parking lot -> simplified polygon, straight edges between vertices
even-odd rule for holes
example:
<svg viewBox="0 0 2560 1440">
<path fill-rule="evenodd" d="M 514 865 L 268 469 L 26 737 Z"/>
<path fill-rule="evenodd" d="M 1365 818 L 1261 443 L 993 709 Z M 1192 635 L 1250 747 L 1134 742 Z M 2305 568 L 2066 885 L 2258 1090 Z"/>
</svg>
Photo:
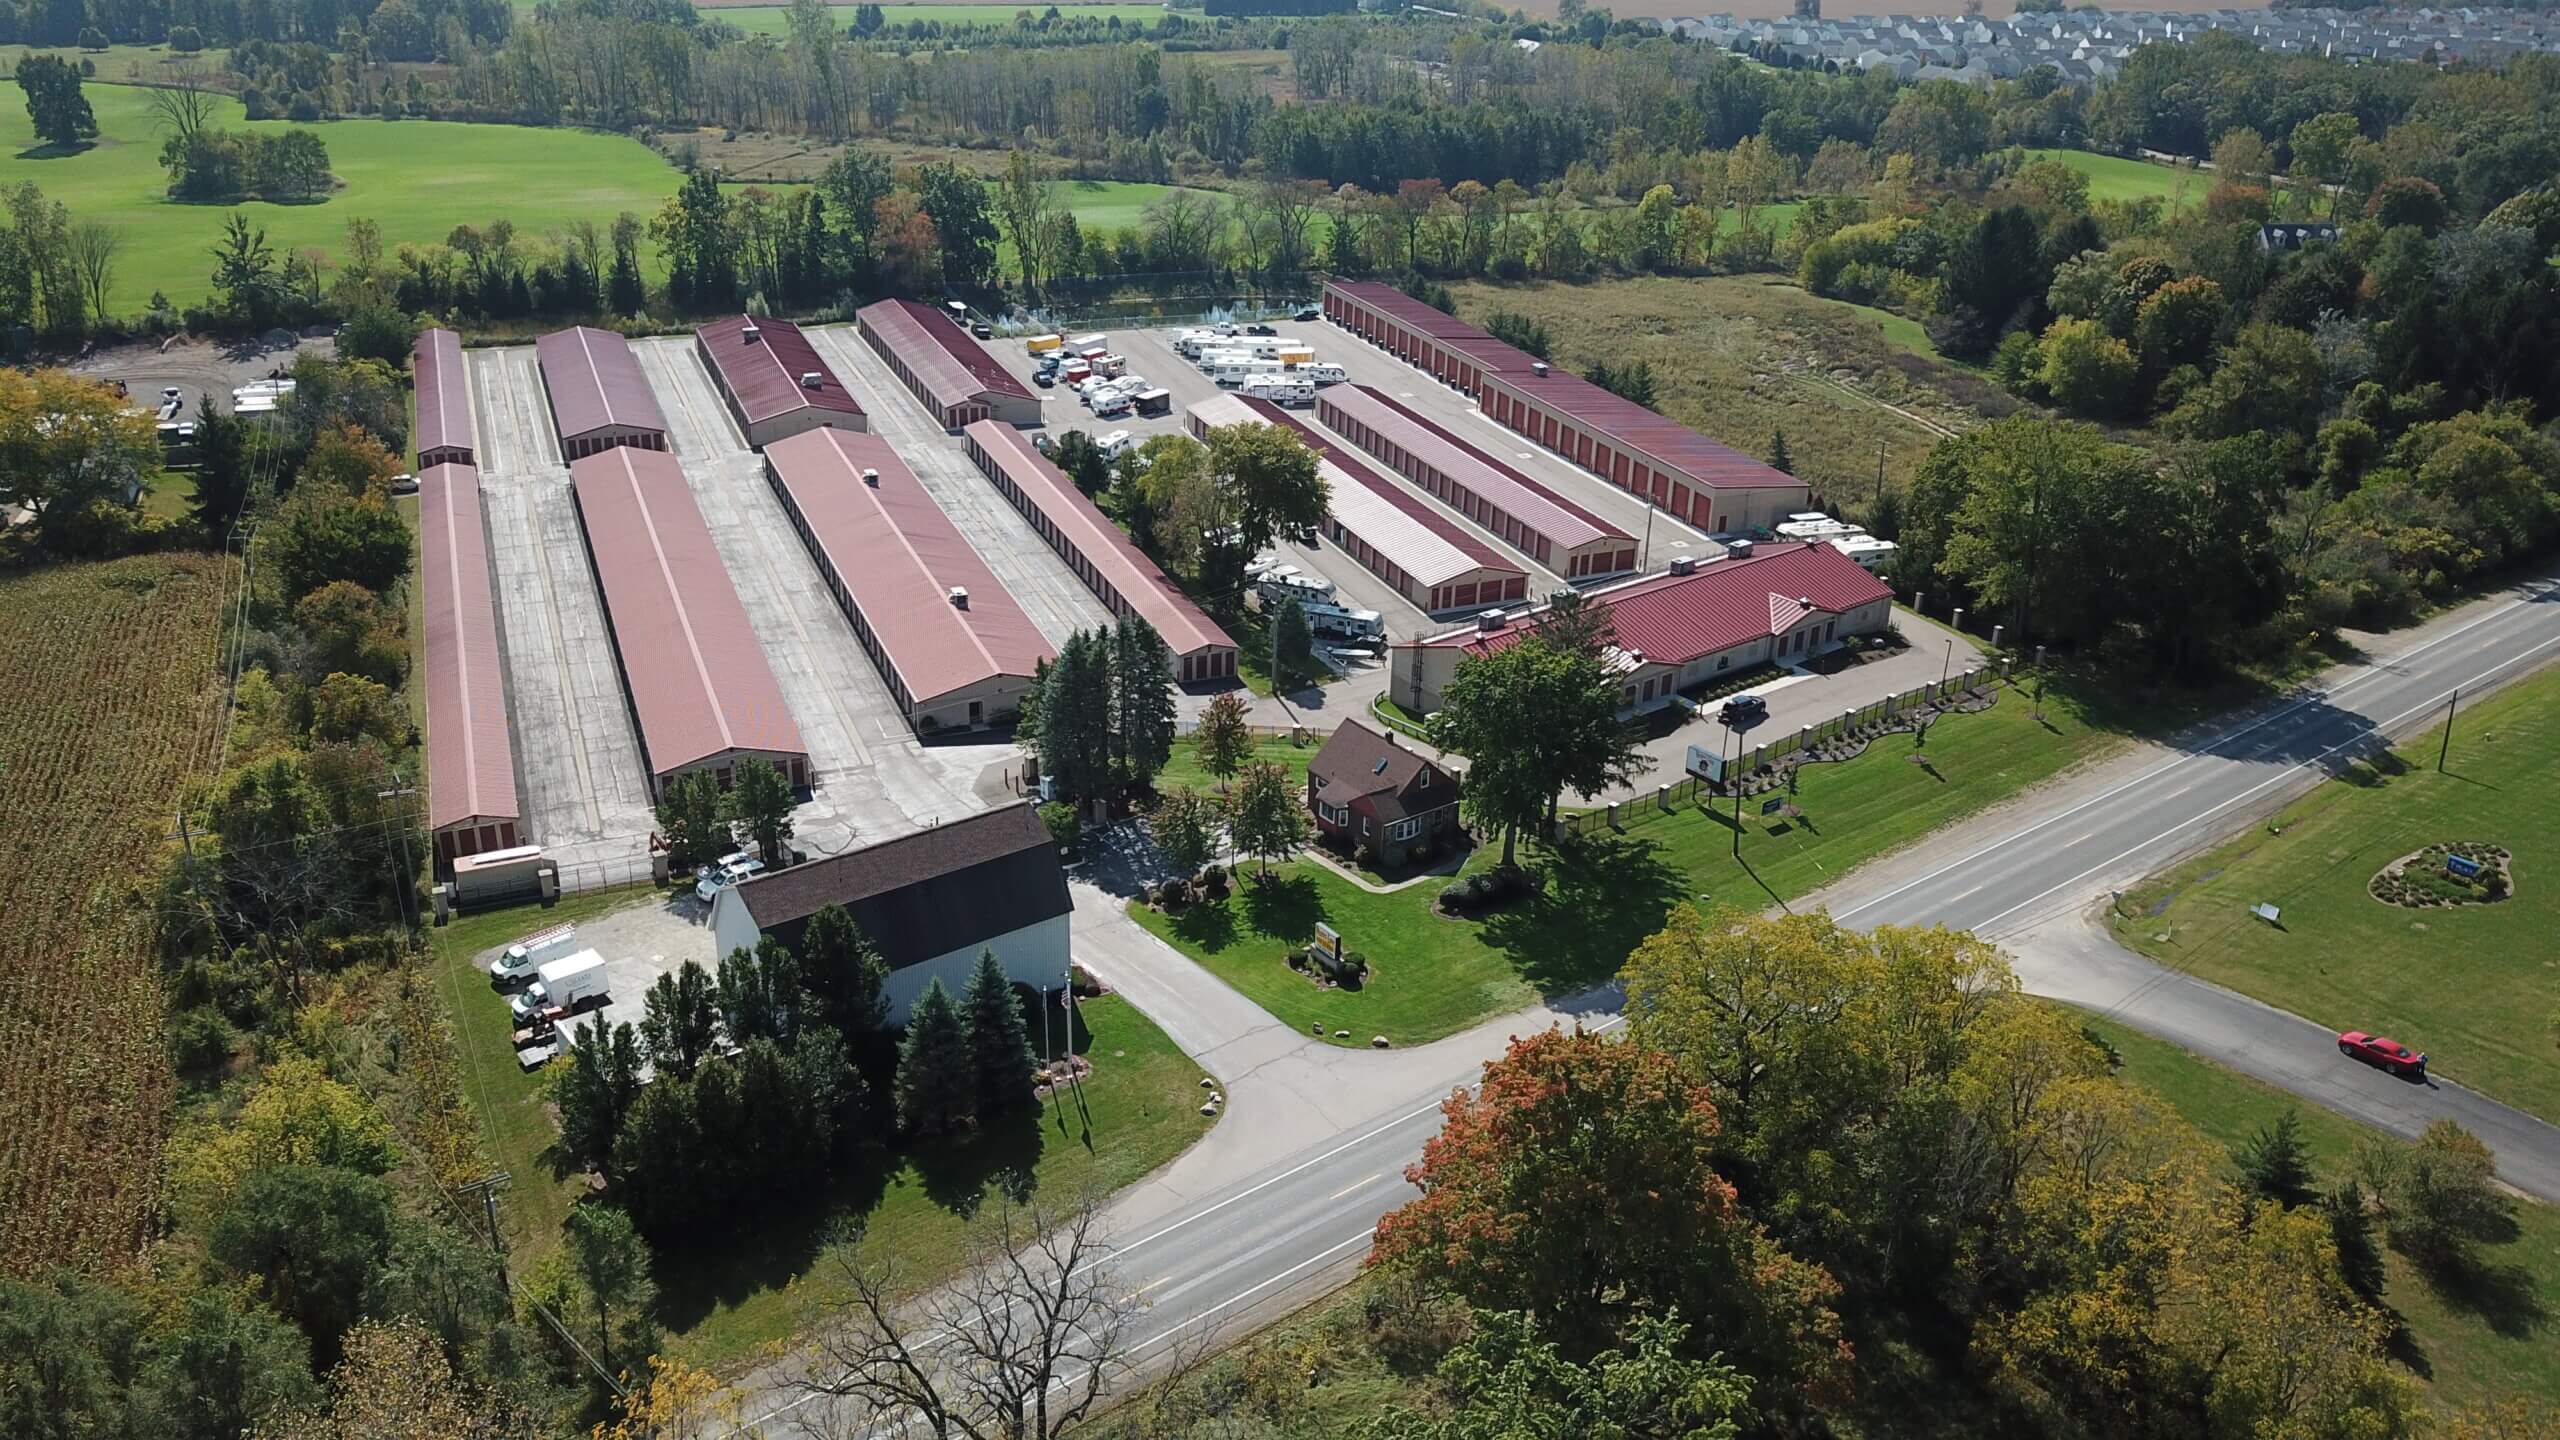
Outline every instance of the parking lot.
<svg viewBox="0 0 2560 1440">
<path fill-rule="evenodd" d="M 645 996 L 660 975 L 673 973 L 688 958 L 713 969 L 706 907 L 688 891 L 675 898 L 624 907 L 580 923 L 571 953 L 592 948 L 604 959 L 608 978 L 607 1003 L 572 1017 L 561 1028 L 582 1039 L 588 1025 L 639 1024 L 645 1010 Z M 476 996 L 470 1001 L 503 1016 L 510 993 L 491 986 L 485 997 Z M 506 946 L 502 944 L 474 956 L 474 965 L 485 974 Z M 529 917 L 527 934 L 549 928 Z"/>
</svg>

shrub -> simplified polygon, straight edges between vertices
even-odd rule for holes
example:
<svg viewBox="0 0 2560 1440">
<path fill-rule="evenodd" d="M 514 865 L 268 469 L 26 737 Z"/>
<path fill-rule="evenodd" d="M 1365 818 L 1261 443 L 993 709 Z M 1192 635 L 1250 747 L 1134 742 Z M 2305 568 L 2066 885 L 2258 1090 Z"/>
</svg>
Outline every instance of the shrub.
<svg viewBox="0 0 2560 1440">
<path fill-rule="evenodd" d="M 1040 807 L 1039 816 L 1054 840 L 1062 849 L 1073 850 L 1081 838 L 1081 815 L 1074 806 L 1061 802 L 1051 802 Z"/>
<path fill-rule="evenodd" d="M 1441 888 L 1438 898 L 1440 904 L 1444 909 L 1457 910 L 1467 907 L 1473 898 L 1473 892 L 1468 881 L 1454 881 Z"/>
</svg>

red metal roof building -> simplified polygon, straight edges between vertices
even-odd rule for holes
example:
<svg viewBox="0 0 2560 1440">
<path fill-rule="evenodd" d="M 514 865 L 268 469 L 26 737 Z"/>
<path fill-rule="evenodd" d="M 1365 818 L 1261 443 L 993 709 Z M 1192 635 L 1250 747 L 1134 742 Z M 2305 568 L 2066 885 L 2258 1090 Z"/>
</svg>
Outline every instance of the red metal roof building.
<svg viewBox="0 0 2560 1440">
<path fill-rule="evenodd" d="M 1173 657 L 1175 678 L 1184 683 L 1232 678 L 1236 674 L 1237 644 L 1020 432 L 991 420 L 973 423 L 964 430 L 964 449 L 982 472 L 1115 615 L 1136 615 L 1146 620 L 1165 641 Z"/>
<path fill-rule="evenodd" d="M 658 451 L 668 450 L 665 420 L 628 341 L 619 334 L 590 327 L 576 327 L 540 336 L 535 347 L 564 461 L 571 461 L 618 446 Z"/>
<path fill-rule="evenodd" d="M 1459 526 L 1374 471 L 1362 459 L 1276 405 L 1254 398 L 1223 394 L 1187 408 L 1187 424 L 1195 437 L 1204 438 L 1209 429 L 1248 421 L 1281 426 L 1291 431 L 1317 453 L 1329 493 L 1324 533 L 1347 554 L 1388 583 L 1417 608 L 1433 613 L 1525 598 L 1526 573 Z"/>
<path fill-rule="evenodd" d="M 1627 533 L 1380 391 L 1365 386 L 1339 385 L 1317 392 L 1317 416 L 1324 425 L 1553 572 L 1572 580 L 1610 576 L 1637 568 L 1637 544 Z"/>
<path fill-rule="evenodd" d="M 1376 282 L 1332 281 L 1325 286 L 1326 316 L 1460 390 L 1493 419 L 1618 486 L 1711 533 L 1768 529 L 1809 502 L 1806 483 L 1502 342 L 1483 331 Z"/>
<path fill-rule="evenodd" d="M 621 445 L 571 462 L 572 489 L 654 797 L 679 773 L 707 768 L 728 786 L 739 758 L 756 755 L 781 768 L 797 788 L 811 783 L 807 750 L 677 460 L 663 452 Z"/>
<path fill-rule="evenodd" d="M 419 470 L 448 463 L 476 465 L 476 442 L 467 376 L 459 335 L 444 328 L 432 328 L 421 333 L 413 349 L 413 384 L 416 416 L 412 441 Z"/>
<path fill-rule="evenodd" d="M 862 308 L 856 314 L 862 336 L 947 431 L 956 432 L 977 421 L 992 418 L 1017 427 L 1042 424 L 1040 399 L 948 316 L 930 306 L 894 297 Z"/>
<path fill-rule="evenodd" d="M 1593 601 L 1605 605 L 1622 661 L 1628 707 L 1641 709 L 1664 703 L 1673 694 L 1757 663 L 1795 664 L 1843 636 L 1880 632 L 1891 618 L 1891 588 L 1829 544 L 1762 544 L 1754 554 L 1695 565 L 1683 558 L 1669 570 L 1590 593 Z M 1505 649 L 1536 629 L 1544 609 L 1497 620 L 1486 616 L 1476 625 L 1392 647 L 1389 696 L 1425 714 L 1439 706 L 1443 689 L 1464 659 Z"/>
<path fill-rule="evenodd" d="M 477 470 L 466 463 L 428 465 L 420 475 L 418 522 L 427 720 L 428 817 L 439 871 L 461 857 L 525 843 L 499 651 L 496 604 Z"/>
<path fill-rule="evenodd" d="M 740 314 L 705 324 L 694 331 L 697 352 L 711 373 L 751 449 L 760 449 L 772 441 L 821 425 L 866 431 L 868 417 L 797 325 L 785 320 Z"/>
<path fill-rule="evenodd" d="M 1043 636 L 885 439 L 865 433 L 819 428 L 777 442 L 765 450 L 766 475 L 826 582 L 910 722 L 921 732 L 979 726 L 1018 711 L 1039 663 L 1055 656 Z"/>
</svg>

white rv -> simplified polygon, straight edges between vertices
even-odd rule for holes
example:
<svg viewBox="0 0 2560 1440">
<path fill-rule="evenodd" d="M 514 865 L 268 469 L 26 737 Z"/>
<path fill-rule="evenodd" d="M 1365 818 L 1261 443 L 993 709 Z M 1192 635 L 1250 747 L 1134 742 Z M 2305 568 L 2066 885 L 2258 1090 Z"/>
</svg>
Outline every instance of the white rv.
<svg viewBox="0 0 2560 1440">
<path fill-rule="evenodd" d="M 1204 359 L 1203 367 L 1211 379 L 1222 388 L 1234 389 L 1240 387 L 1248 377 L 1260 375 L 1278 376 L 1285 368 L 1276 360 L 1229 354 Z"/>
<path fill-rule="evenodd" d="M 1238 386 L 1239 392 L 1248 396 L 1263 399 L 1286 408 L 1305 408 L 1314 406 L 1317 388 L 1313 382 L 1287 373 L 1275 374 L 1256 373 L 1247 375 Z"/>
<path fill-rule="evenodd" d="M 1302 611 L 1307 617 L 1311 631 L 1319 637 L 1354 645 L 1374 643 L 1384 638 L 1383 618 L 1379 612 L 1346 607 L 1328 602 L 1302 603 Z"/>
<path fill-rule="evenodd" d="M 1315 362 L 1295 367 L 1292 373 L 1319 387 L 1345 383 L 1349 380 L 1347 370 L 1339 364 Z"/>
<path fill-rule="evenodd" d="M 1335 586 L 1322 576 L 1283 567 L 1263 574 L 1255 583 L 1255 589 L 1267 605 L 1275 607 L 1284 599 L 1295 598 L 1303 604 L 1314 602 L 1331 602 L 1335 597 Z"/>
</svg>

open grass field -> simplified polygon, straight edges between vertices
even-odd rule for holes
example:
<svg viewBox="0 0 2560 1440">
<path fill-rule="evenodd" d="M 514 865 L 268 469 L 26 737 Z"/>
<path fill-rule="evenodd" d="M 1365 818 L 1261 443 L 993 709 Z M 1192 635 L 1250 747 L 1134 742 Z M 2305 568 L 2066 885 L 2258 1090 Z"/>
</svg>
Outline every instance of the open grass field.
<svg viewBox="0 0 2560 1440">
<path fill-rule="evenodd" d="M 1480 922 L 1442 918 L 1433 908 L 1441 881 L 1373 895 L 1311 861 L 1277 866 L 1270 882 L 1245 881 L 1225 900 L 1167 915 L 1136 904 L 1134 918 L 1301 1032 L 1317 1021 L 1362 1043 L 1383 1032 L 1398 1046 L 1426 1042 L 1546 996 L 1570 995 L 1608 979 L 1674 904 L 1706 902 L 1756 909 L 1817 890 L 1863 863 L 2106 750 L 2114 741 L 2093 710 L 2057 690 L 2045 700 L 2050 729 L 2032 720 L 2025 696 L 2007 690 L 1991 710 L 1941 721 L 1928 736 L 1929 769 L 1906 763 L 1910 737 L 1887 737 L 1857 759 L 1804 771 L 1799 821 L 1747 813 L 1737 860 L 1730 803 L 1711 814 L 1693 802 L 1668 815 L 1647 806 L 1629 807 L 1623 833 L 1602 832 L 1527 858 L 1547 872 L 1544 893 Z M 1321 919 L 1372 961 L 1373 975 L 1363 989 L 1319 990 L 1284 964 L 1285 951 L 1308 940 Z M 1468 861 L 1469 873 L 1498 862 L 1499 844 L 1487 844 Z"/>
<path fill-rule="evenodd" d="M 2156 196 L 2180 209 L 2201 205 L 2212 184 L 2212 176 L 2160 163 L 2098 154 L 2074 149 L 2032 149 L 2027 152 L 2032 159 L 2055 159 L 2089 176 L 2091 200 L 2131 201 Z"/>
<path fill-rule="evenodd" d="M 2560 1115 L 2560 900 L 2560 672 L 2547 672 L 2514 685 L 2457 717 L 2445 772 L 2436 772 L 2438 736 L 2432 733 L 2329 782 L 2265 825 L 2138 888 L 2119 905 L 2113 928 L 2122 941 L 2171 965 L 2341 1029 L 2381 1031 L 2430 1053 L 2439 1073 L 2552 1120 Z M 2514 893 L 2501 902 L 2419 910 L 2384 903 L 2367 892 L 2372 875 L 2398 858 L 2435 842 L 2466 839 L 2506 846 L 2513 854 Z M 2247 907 L 2264 901 L 2281 907 L 2281 930 L 2252 919 Z"/>
<path fill-rule="evenodd" d="M 161 1150 L 174 1083 L 163 1039 L 163 1005 L 154 948 L 153 873 L 168 843 L 181 787 L 209 762 L 221 688 L 215 666 L 233 567 L 219 556 L 163 555 L 98 564 L 67 564 L 0 580 L 0 801 L 0 844 L 13 861 L 0 872 L 0 1205 L 0 1272 L 22 1279 L 58 1263 L 98 1271 L 128 1260 L 145 1237 L 159 1198 Z"/>
<path fill-rule="evenodd" d="M 2560 1306 L 2560 1210 L 2524 1200 L 2516 1240 L 2482 1252 L 2489 1274 L 2469 1292 L 2442 1290 L 2397 1254 L 2388 1255 L 2389 1279 L 2384 1298 L 2406 1327 L 2405 1358 L 2427 1383 L 2430 1397 L 2444 1407 L 2482 1405 L 2516 1397 L 2560 1405 L 2560 1346 L 2553 1343 L 2552 1312 Z M 2295 1106 L 2290 1096 L 2168 1044 L 2108 1022 L 2089 1019 L 2086 1028 L 2119 1052 L 2122 1078 L 2159 1093 L 2184 1119 L 2224 1146 L 2237 1146 L 2288 1108 L 2296 1108 L 2324 1186 L 2344 1178 L 2352 1148 L 2377 1132 L 2315 1107 Z"/>
<path fill-rule="evenodd" d="M 932 3 L 883 4 L 882 10 L 889 26 L 931 20 L 946 25 L 1011 25 L 1021 13 L 1042 18 L 1050 7 L 1045 4 L 1022 6 L 1000 4 Z M 720 20 L 753 34 L 787 35 L 789 8 L 769 5 L 696 6 L 703 18 Z M 1062 18 L 1105 20 L 1117 17 L 1126 25 L 1151 26 L 1167 12 L 1159 4 L 1063 4 L 1055 7 Z M 837 5 L 828 7 L 839 29 L 851 26 L 856 6 Z"/>
<path fill-rule="evenodd" d="M 967 1207 L 986 1183 L 1027 1167 L 1038 1190 L 1058 1201 L 1088 1189 L 1113 1190 L 1133 1182 L 1185 1150 L 1212 1122 L 1197 1114 L 1199 1071 L 1162 1032 L 1116 995 L 1082 1003 L 1073 1043 L 1096 1067 L 1080 1094 L 999 1130 L 901 1153 L 890 1174 L 847 1185 L 761 1223 L 744 1236 L 691 1253 L 661 1250 L 654 1269 L 668 1353 L 700 1365 L 733 1371 L 796 1330 L 829 1282 L 827 1251 L 837 1223 L 859 1218 L 869 1246 L 888 1249 L 909 1278 L 924 1284 L 951 1264 Z M 581 1188 L 553 1170 L 555 1128 L 545 1107 L 542 1075 L 518 1070 L 503 1015 L 471 957 L 518 934 L 619 909 L 652 893 L 625 890 L 569 896 L 547 910 L 525 907 L 461 919 L 435 934 L 435 978 L 463 1055 L 463 1077 L 492 1159 L 515 1177 L 501 1207 L 512 1254 L 522 1263 L 559 1247 L 560 1227 Z"/>
<path fill-rule="evenodd" d="M 539 234 L 580 218 L 606 225 L 621 210 L 653 214 L 682 177 L 639 141 L 579 130 L 352 118 L 311 125 L 325 143 L 342 187 L 320 203 L 287 205 L 258 202 L 241 206 L 279 253 L 312 248 L 335 253 L 350 219 L 370 218 L 380 223 L 386 250 L 406 242 L 441 241 L 457 225 L 510 217 L 525 234 Z M 210 295 L 211 250 L 232 207 L 170 203 L 143 88 L 94 84 L 86 90 L 102 133 L 96 145 L 68 156 L 31 152 L 34 136 L 23 104 L 0 104 L 0 185 L 33 181 L 81 221 L 100 221 L 121 230 L 124 242 L 109 303 L 115 310 L 139 312 L 156 289 L 182 307 Z M 247 124 L 236 101 L 216 101 L 218 125 L 270 131 L 295 128 L 282 121 Z"/>
<path fill-rule="evenodd" d="M 1462 316 L 1479 323 L 1494 309 L 1524 313 L 1547 326 L 1559 361 L 1580 370 L 1595 359 L 1648 361 L 1660 387 L 1657 409 L 1746 454 L 1766 456 L 1773 431 L 1783 427 L 1797 471 L 1838 508 L 1857 516 L 1874 496 L 1881 441 L 1887 485 L 1907 481 L 1939 437 L 1932 431 L 1814 377 L 1849 371 L 1863 393 L 1957 429 L 1975 420 L 1978 405 L 2003 413 L 2014 405 L 1971 374 L 1931 356 L 1915 323 L 1880 324 L 1881 315 L 1823 299 L 1770 276 L 1726 276 L 1701 278 L 1641 277 L 1576 284 L 1454 285 Z"/>
<path fill-rule="evenodd" d="M 1177 740 L 1172 760 L 1156 778 L 1155 785 L 1159 792 L 1182 786 L 1214 795 L 1219 782 L 1200 767 L 1191 737 L 1185 736 Z M 1267 739 L 1257 744 L 1252 760 L 1279 765 L 1289 776 L 1294 785 L 1303 788 L 1307 766 L 1323 741 L 1320 735 L 1302 746 L 1285 739 Z"/>
</svg>

